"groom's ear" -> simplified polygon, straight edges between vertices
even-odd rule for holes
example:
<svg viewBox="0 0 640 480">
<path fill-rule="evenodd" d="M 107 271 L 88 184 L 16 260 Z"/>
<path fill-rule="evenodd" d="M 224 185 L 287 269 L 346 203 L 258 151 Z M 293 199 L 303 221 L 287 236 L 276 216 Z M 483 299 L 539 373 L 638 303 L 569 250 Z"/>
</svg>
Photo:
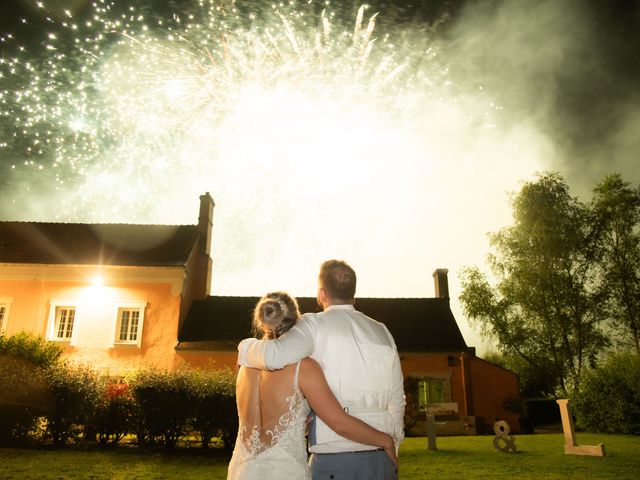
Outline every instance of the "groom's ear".
<svg viewBox="0 0 640 480">
<path fill-rule="evenodd" d="M 321 287 L 319 287 L 318 290 L 317 295 L 317 299 L 318 305 L 322 307 L 323 305 L 326 300 L 326 294 L 325 290 Z"/>
</svg>

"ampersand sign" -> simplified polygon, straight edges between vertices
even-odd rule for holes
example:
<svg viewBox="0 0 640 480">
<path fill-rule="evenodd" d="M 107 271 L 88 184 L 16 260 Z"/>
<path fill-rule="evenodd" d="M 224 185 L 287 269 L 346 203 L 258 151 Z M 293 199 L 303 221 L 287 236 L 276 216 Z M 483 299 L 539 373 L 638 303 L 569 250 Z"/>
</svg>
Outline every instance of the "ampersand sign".
<svg viewBox="0 0 640 480">
<path fill-rule="evenodd" d="M 496 435 L 493 440 L 493 445 L 495 449 L 501 452 L 510 453 L 510 452 L 515 453 L 516 452 L 515 439 L 510 433 L 510 428 L 509 424 L 505 421 L 501 420 L 494 423 L 493 428 Z"/>
</svg>

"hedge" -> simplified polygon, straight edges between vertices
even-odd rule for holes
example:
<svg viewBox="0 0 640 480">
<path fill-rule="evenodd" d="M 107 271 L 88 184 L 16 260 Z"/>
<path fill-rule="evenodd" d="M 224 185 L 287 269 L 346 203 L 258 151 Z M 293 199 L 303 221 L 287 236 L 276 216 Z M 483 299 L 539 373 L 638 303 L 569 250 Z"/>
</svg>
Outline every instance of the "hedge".
<svg viewBox="0 0 640 480">
<path fill-rule="evenodd" d="M 13 445 L 27 441 L 48 442 L 63 445 L 69 442 L 96 441 L 103 445 L 116 444 L 128 434 L 135 434 L 139 445 L 162 445 L 173 449 L 182 438 L 197 436 L 203 448 L 207 448 L 214 437 L 219 438 L 225 448 L 233 448 L 238 426 L 235 398 L 235 375 L 229 370 L 206 370 L 169 372 L 145 369 L 126 379 L 115 379 L 101 376 L 91 368 L 60 361 L 60 348 L 40 338 L 26 333 L 10 337 L 0 336 L 0 443 Z"/>
<path fill-rule="evenodd" d="M 128 384 L 106 379 L 103 379 L 101 391 L 94 409 L 91 421 L 92 431 L 102 445 L 111 444 L 115 445 L 129 433 L 133 431 L 133 427 L 135 424 L 135 402 L 132 395 L 130 386 Z"/>
<path fill-rule="evenodd" d="M 76 440 L 82 438 L 84 432 L 89 428 L 99 396 L 99 389 L 100 381 L 95 371 L 87 367 L 64 363 L 51 367 L 48 372 L 48 386 L 53 402 L 46 410 L 44 417 L 46 421 L 46 434 L 52 440 L 54 444 L 61 445 L 71 440 Z"/>
<path fill-rule="evenodd" d="M 167 448 L 173 448 L 180 437 L 185 432 L 191 413 L 192 407 L 190 399 L 189 376 L 182 372 L 166 372 L 150 370 L 142 370 L 131 381 L 132 392 L 135 402 L 136 433 L 140 445 L 163 443 Z"/>
<path fill-rule="evenodd" d="M 192 409 L 192 428 L 200 433 L 200 438 L 203 448 L 207 448 L 214 436 L 221 439 L 224 448 L 229 450 L 233 448 L 238 430 L 238 420 L 236 408 L 235 389 L 235 374 L 229 370 L 210 370 L 206 371 L 195 371 L 191 373 L 190 381 Z"/>
<path fill-rule="evenodd" d="M 22 332 L 10 337 L 0 335 L 0 444 L 17 444 L 27 441 L 31 433 L 37 429 L 39 418 L 43 416 L 53 400 L 49 388 L 47 376 L 48 369 L 54 366 L 59 360 L 62 351 L 57 345 L 47 342 L 41 337 Z"/>
</svg>

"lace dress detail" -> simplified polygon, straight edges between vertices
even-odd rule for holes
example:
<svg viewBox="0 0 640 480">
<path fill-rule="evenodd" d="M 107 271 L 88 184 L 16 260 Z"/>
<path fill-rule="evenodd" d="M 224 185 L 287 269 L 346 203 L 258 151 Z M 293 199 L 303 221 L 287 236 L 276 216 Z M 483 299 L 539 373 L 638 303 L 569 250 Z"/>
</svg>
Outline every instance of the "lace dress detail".
<svg viewBox="0 0 640 480">
<path fill-rule="evenodd" d="M 263 372 L 242 368 L 238 376 L 237 396 L 239 420 L 239 430 L 228 472 L 228 479 L 249 480 L 267 480 L 271 479 L 306 480 L 310 478 L 307 462 L 305 435 L 306 420 L 310 409 L 298 385 L 299 363 L 288 372 Z"/>
</svg>

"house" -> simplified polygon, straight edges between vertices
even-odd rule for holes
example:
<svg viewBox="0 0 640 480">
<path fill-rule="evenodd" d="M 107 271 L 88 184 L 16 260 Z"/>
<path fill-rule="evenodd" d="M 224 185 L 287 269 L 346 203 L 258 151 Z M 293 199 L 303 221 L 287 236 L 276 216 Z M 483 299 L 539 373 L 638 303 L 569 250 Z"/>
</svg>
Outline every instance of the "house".
<svg viewBox="0 0 640 480">
<path fill-rule="evenodd" d="M 39 334 L 63 346 L 65 356 L 111 375 L 122 375 L 137 368 L 150 366 L 162 369 L 235 367 L 239 340 L 251 335 L 251 314 L 259 297 L 211 296 L 211 237 L 214 202 L 208 193 L 201 196 L 198 225 L 75 224 L 22 222 L 0 222 L 0 327 L 3 333 L 12 334 L 24 330 Z M 474 349 L 466 345 L 449 305 L 447 270 L 439 269 L 434 272 L 436 298 L 356 298 L 356 308 L 386 324 L 396 341 L 404 374 L 407 397 L 407 426 L 410 433 L 425 434 L 427 412 L 435 414 L 438 434 L 469 434 L 489 432 L 496 419 L 506 420 L 517 434 L 520 420 L 517 376 L 476 356 Z M 316 311 L 318 307 L 314 297 L 297 298 L 302 312 Z"/>
<path fill-rule="evenodd" d="M 98 369 L 113 375 L 121 375 L 143 366 L 152 366 L 163 369 L 175 369 L 175 345 L 179 330 L 193 300 L 206 298 L 210 289 L 212 261 L 210 256 L 212 220 L 214 203 L 209 193 L 201 196 L 198 225 L 175 226 L 157 225 L 49 223 L 27 222 L 0 222 L 0 327 L 2 332 L 10 335 L 23 330 L 41 335 L 64 348 L 64 354 L 79 362 L 93 365 Z"/>
</svg>

